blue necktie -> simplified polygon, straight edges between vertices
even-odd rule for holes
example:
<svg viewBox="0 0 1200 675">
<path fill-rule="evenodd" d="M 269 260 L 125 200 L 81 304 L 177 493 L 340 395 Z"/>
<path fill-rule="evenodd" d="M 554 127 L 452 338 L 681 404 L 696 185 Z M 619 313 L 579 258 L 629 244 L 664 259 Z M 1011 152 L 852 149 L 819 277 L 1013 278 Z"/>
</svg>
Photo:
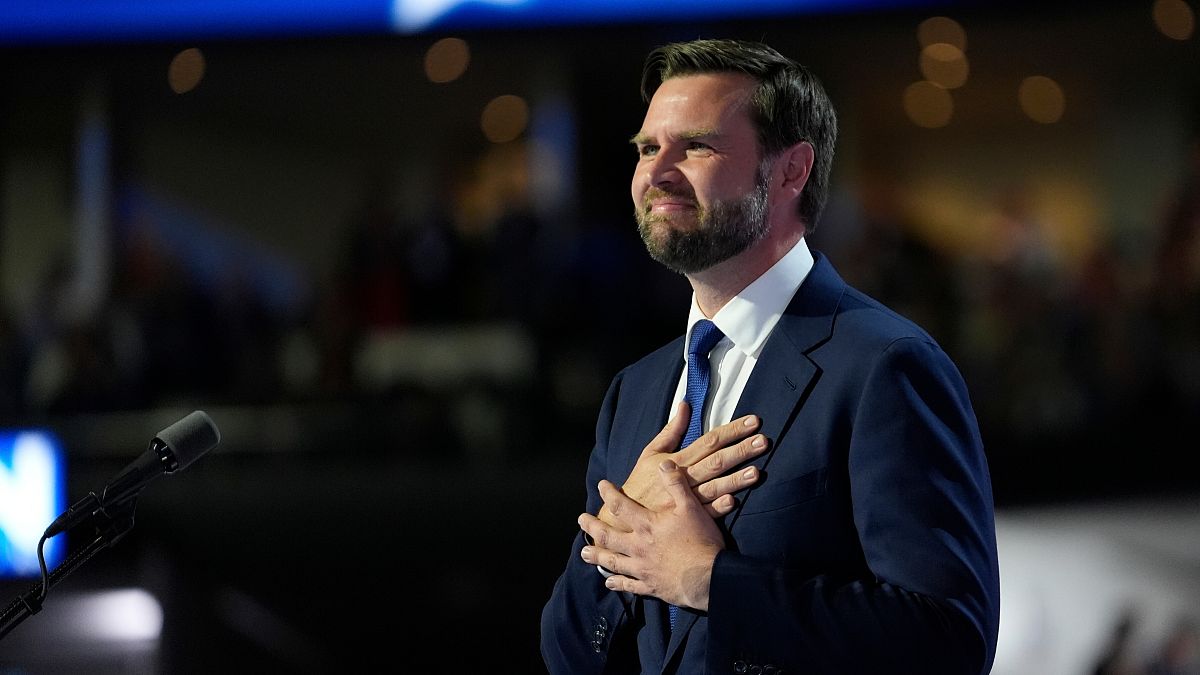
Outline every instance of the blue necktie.
<svg viewBox="0 0 1200 675">
<path fill-rule="evenodd" d="M 681 447 L 686 447 L 696 440 L 703 433 L 703 411 L 710 380 L 710 366 L 708 355 L 713 348 L 724 336 L 711 320 L 703 319 L 696 323 L 692 330 L 687 359 L 688 366 L 685 398 L 690 408 L 690 419 L 688 428 Z M 678 611 L 678 606 L 668 605 L 671 629 L 675 627 Z"/>
</svg>

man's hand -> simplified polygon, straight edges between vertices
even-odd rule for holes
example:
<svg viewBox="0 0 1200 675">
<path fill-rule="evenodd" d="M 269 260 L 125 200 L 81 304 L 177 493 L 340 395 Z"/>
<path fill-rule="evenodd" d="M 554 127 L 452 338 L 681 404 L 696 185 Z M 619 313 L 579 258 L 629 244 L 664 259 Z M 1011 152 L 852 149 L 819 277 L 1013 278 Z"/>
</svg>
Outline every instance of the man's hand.
<svg viewBox="0 0 1200 675">
<path fill-rule="evenodd" d="M 604 581 L 608 589 L 653 596 L 672 604 L 707 611 L 712 570 L 717 553 L 724 548 L 723 537 L 714 520 L 697 498 L 686 472 L 669 459 L 662 459 L 657 470 L 660 484 L 673 506 L 660 512 L 648 509 L 625 495 L 608 481 L 600 481 L 599 488 L 605 505 L 619 521 L 630 525 L 632 530 L 627 532 L 607 524 L 589 514 L 582 514 L 578 522 L 595 544 L 582 548 L 581 557 L 585 562 L 601 566 L 614 573 Z"/>
<path fill-rule="evenodd" d="M 683 401 L 677 406 L 676 414 L 642 452 L 632 471 L 621 488 L 625 496 L 656 512 L 670 508 L 673 502 L 660 480 L 658 466 L 668 458 L 683 470 L 688 485 L 699 502 L 713 518 L 729 513 L 737 503 L 731 494 L 756 482 L 759 477 L 758 468 L 750 467 L 735 473 L 728 473 L 731 469 L 765 452 L 769 445 L 762 434 L 750 436 L 759 428 L 760 420 L 756 415 L 748 415 L 711 430 L 682 450 L 677 450 L 686 431 L 689 418 L 689 405 Z M 616 518 L 606 502 L 596 517 L 604 522 L 627 532 L 632 529 Z"/>
</svg>

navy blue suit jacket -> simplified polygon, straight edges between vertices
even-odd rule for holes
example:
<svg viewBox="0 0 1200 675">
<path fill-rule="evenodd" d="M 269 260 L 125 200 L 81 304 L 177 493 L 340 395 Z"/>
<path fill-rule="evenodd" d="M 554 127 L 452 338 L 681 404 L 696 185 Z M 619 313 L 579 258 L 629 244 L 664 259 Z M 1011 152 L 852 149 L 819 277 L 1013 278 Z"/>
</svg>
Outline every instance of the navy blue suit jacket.
<svg viewBox="0 0 1200 675">
<path fill-rule="evenodd" d="M 714 561 L 708 613 L 683 610 L 675 632 L 666 628 L 662 601 L 607 590 L 597 569 L 578 558 L 584 538 L 577 536 L 541 617 L 542 655 L 550 673 L 576 675 L 607 673 L 832 673 L 980 674 L 991 671 L 999 620 L 999 583 L 991 482 L 980 435 L 964 381 L 952 361 L 925 331 L 845 283 L 821 254 L 815 254 L 815 264 L 768 340 L 733 415 L 758 414 L 772 447 L 754 462 L 764 473 L 757 486 L 738 494 L 739 507 L 720 521 L 728 546 Z M 622 485 L 642 450 L 664 425 L 683 366 L 681 337 L 617 374 L 604 400 L 586 476 L 586 511 L 596 513 L 602 505 L 595 486 L 603 478 Z"/>
</svg>

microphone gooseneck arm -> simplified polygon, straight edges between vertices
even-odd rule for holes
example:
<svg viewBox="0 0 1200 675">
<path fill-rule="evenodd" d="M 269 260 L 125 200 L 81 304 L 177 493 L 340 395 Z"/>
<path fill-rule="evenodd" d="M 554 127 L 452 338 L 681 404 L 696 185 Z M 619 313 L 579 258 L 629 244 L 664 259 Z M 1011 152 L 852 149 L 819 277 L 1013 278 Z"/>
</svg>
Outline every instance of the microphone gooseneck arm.
<svg viewBox="0 0 1200 675">
<path fill-rule="evenodd" d="M 42 576 L 41 581 L 17 597 L 0 615 L 0 640 L 27 617 L 40 611 L 48 590 L 104 548 L 112 546 L 133 528 L 137 498 L 148 483 L 159 476 L 182 470 L 219 443 L 220 434 L 212 420 L 202 411 L 196 411 L 164 429 L 151 441 L 147 450 L 130 463 L 97 494 L 92 492 L 71 506 L 47 527 L 38 544 L 38 553 Z M 44 542 L 55 536 L 86 523 L 94 527 L 93 539 L 50 573 L 47 569 L 44 556 Z"/>
</svg>

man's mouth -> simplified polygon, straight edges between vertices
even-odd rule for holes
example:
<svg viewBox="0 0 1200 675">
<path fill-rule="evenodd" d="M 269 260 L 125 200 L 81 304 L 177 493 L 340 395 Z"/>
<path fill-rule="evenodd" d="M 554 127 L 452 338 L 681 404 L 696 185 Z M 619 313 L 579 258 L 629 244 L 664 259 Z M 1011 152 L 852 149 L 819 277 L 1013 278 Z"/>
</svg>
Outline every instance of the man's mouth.
<svg viewBox="0 0 1200 675">
<path fill-rule="evenodd" d="M 667 194 L 660 191 L 656 193 L 648 194 L 645 199 L 645 213 L 650 214 L 669 214 L 695 210 L 699 207 L 694 198 L 688 196 Z"/>
<path fill-rule="evenodd" d="M 663 214 L 674 213 L 696 209 L 695 203 L 690 201 L 677 199 L 660 199 L 651 203 L 648 210 L 649 213 Z"/>
</svg>

